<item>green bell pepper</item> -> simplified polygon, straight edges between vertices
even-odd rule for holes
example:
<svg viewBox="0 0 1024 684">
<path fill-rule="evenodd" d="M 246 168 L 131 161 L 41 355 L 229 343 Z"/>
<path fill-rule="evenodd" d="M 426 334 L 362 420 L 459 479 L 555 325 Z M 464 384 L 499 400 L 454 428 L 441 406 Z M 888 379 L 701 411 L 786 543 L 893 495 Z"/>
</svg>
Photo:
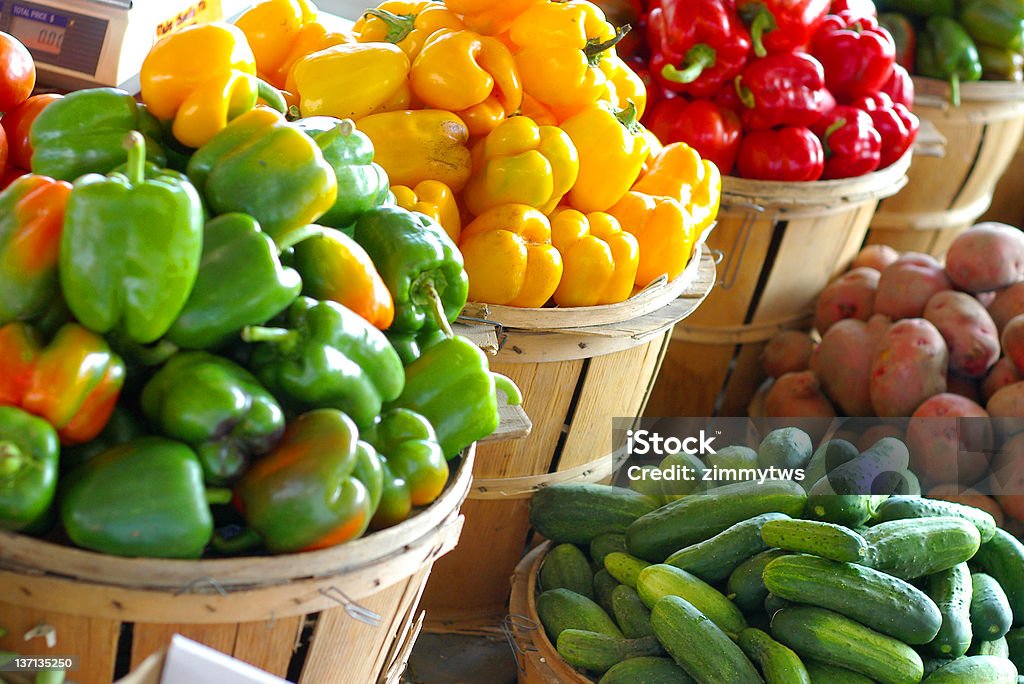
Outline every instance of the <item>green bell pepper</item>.
<svg viewBox="0 0 1024 684">
<path fill-rule="evenodd" d="M 382 206 L 363 213 L 355 223 L 354 239 L 367 251 L 393 297 L 395 313 L 391 331 L 410 333 L 443 328 L 436 305 L 439 297 L 445 319 L 450 322 L 455 320 L 465 304 L 468 294 L 468 281 L 460 251 L 441 226 L 423 214 L 406 211 L 400 207 Z"/>
<path fill-rule="evenodd" d="M 88 175 L 76 180 L 67 204 L 60 251 L 59 273 L 63 294 L 72 313 L 86 327 L 104 334 L 118 327 L 128 339 L 142 344 L 153 342 L 166 333 L 183 308 L 196 279 L 202 252 L 203 215 L 201 201 L 194 187 L 180 173 L 164 170 L 147 177 L 144 163 L 145 143 L 140 133 L 130 132 L 128 174 Z"/>
<path fill-rule="evenodd" d="M 375 448 L 381 459 L 383 471 L 383 496 L 371 524 L 374 529 L 388 527 L 406 519 L 414 506 L 423 506 L 432 503 L 444 489 L 449 473 L 448 465 L 433 428 L 426 418 L 408 409 L 394 409 L 385 413 L 362 437 Z"/>
<path fill-rule="evenodd" d="M 297 271 L 282 266 L 278 256 L 278 247 L 253 218 L 242 213 L 228 213 L 207 222 L 203 231 L 202 257 L 196 281 L 182 312 L 167 333 L 167 339 L 179 347 L 190 349 L 217 348 L 230 341 L 247 325 L 264 323 L 283 311 L 300 294 L 302 281 Z M 243 293 L 242 297 L 225 297 L 228 292 Z"/>
<path fill-rule="evenodd" d="M 383 402 L 395 399 L 402 392 L 403 376 L 401 360 L 382 333 L 349 309 L 332 301 L 318 301 L 300 296 L 289 308 L 285 316 L 286 329 L 249 326 L 243 330 L 242 340 L 259 343 L 252 350 L 248 365 L 271 392 L 304 408 L 334 408 L 345 412 L 360 426 L 369 427 L 380 412 Z"/>
<path fill-rule="evenodd" d="M 284 414 L 277 402 L 248 371 L 229 360 L 200 351 L 180 353 L 171 358 L 146 385 L 141 396 L 142 410 L 148 421 L 162 434 L 189 444 L 196 452 L 203 467 L 206 482 L 221 486 L 243 475 L 253 457 L 261 455 L 271 450 L 283 434 L 285 423 Z"/>
<path fill-rule="evenodd" d="M 94 440 L 62 449 L 60 459 L 60 473 L 67 473 L 112 448 L 147 435 L 146 431 L 140 419 L 122 405 L 117 405 L 103 430 Z"/>
<path fill-rule="evenodd" d="M 31 164 L 33 173 L 68 181 L 73 181 L 88 173 L 106 174 L 125 162 L 128 157 L 124 144 L 125 135 L 131 131 L 139 131 L 146 139 L 145 152 L 149 160 L 159 166 L 165 165 L 167 160 L 159 142 L 161 138 L 159 122 L 127 92 L 113 88 L 95 88 L 72 92 L 53 102 L 41 111 L 31 126 L 30 141 L 33 150 Z"/>
<path fill-rule="evenodd" d="M 311 137 L 321 150 L 325 159 L 332 167 L 336 176 L 338 189 L 335 203 L 317 222 L 323 225 L 339 229 L 350 228 L 351 224 L 363 213 L 386 202 L 390 192 L 388 176 L 381 166 L 373 162 L 374 150 L 371 140 L 358 130 L 351 120 L 340 120 L 332 117 L 318 116 L 295 121 L 293 125 Z"/>
<path fill-rule="evenodd" d="M 257 108 L 238 116 L 193 154 L 187 166 L 187 174 L 199 190 L 213 214 L 236 212 L 249 214 L 258 221 L 264 231 L 276 240 L 291 231 L 312 223 L 334 206 L 338 191 L 338 185 L 332 168 L 313 139 L 288 122 L 277 112 L 263 108 Z"/>
<path fill-rule="evenodd" d="M 357 470 L 361 450 L 358 446 L 358 430 L 349 417 L 335 409 L 318 409 L 301 415 L 289 423 L 283 437 L 274 450 L 255 463 L 235 488 L 236 502 L 252 532 L 259 536 L 269 551 L 279 553 L 322 548 L 335 545 L 360 536 L 367 528 L 373 514 L 371 490 L 360 479 Z"/>
<path fill-rule="evenodd" d="M 387 409 L 406 408 L 423 415 L 433 426 L 445 456 L 450 459 L 472 443 L 493 433 L 499 422 L 496 391 L 503 391 L 510 405 L 520 405 L 522 397 L 518 387 L 507 377 L 489 371 L 486 355 L 465 337 L 456 336 L 438 343 L 428 349 L 415 361 L 406 368 L 405 388 L 397 399 L 387 405 Z"/>
<path fill-rule="evenodd" d="M 956 0 L 876 0 L 875 4 L 880 12 L 895 12 L 923 17 L 940 16 L 952 17 L 956 16 Z"/>
<path fill-rule="evenodd" d="M 1024 3 L 1019 0 L 968 0 L 963 4 L 958 18 L 960 23 L 976 43 L 1017 51 L 1024 49 Z"/>
<path fill-rule="evenodd" d="M 445 331 L 438 329 L 431 329 L 413 333 L 402 333 L 389 330 L 384 332 L 387 338 L 401 358 L 403 364 L 407 366 L 420 357 L 425 350 L 447 338 Z"/>
<path fill-rule="evenodd" d="M 226 503 L 230 498 L 229 490 L 204 490 L 201 464 L 195 453 L 183 443 L 155 437 L 145 437 L 116 447 L 87 462 L 64 479 L 61 496 L 61 518 L 70 539 L 78 546 L 113 555 L 164 558 L 198 558 L 211 538 L 214 525 L 208 503 Z"/>
<path fill-rule="evenodd" d="M 972 39 L 959 23 L 952 19 L 942 16 L 933 16 L 927 22 L 924 30 L 919 33 L 916 66 L 920 75 L 949 81 L 951 88 L 951 101 L 955 107 L 960 105 L 960 81 L 976 81 L 981 78 L 982 72 L 978 51 Z"/>
<path fill-rule="evenodd" d="M 979 44 L 977 47 L 982 68 L 982 78 L 986 80 L 996 80 L 1020 83 L 1024 78 L 1024 56 L 1019 52 L 991 46 Z"/>
<path fill-rule="evenodd" d="M 44 517 L 52 502 L 56 491 L 58 470 L 59 442 L 55 429 L 46 421 L 13 406 L 0 406 L 0 529 L 19 531 L 29 527 Z"/>
</svg>

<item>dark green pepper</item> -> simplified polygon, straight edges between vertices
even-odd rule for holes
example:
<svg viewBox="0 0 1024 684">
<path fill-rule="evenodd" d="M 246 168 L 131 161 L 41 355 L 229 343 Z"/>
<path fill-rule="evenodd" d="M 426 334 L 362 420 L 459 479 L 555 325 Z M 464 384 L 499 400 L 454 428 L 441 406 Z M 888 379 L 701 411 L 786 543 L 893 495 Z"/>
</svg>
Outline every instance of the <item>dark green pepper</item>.
<svg viewBox="0 0 1024 684">
<path fill-rule="evenodd" d="M 317 222 L 338 229 L 348 228 L 363 213 L 386 202 L 390 192 L 387 174 L 381 166 L 373 162 L 374 152 L 372 141 L 357 129 L 352 120 L 322 116 L 299 119 L 293 125 L 310 136 L 321 150 L 325 159 L 334 170 L 338 187 L 337 198 L 333 206 Z"/>
<path fill-rule="evenodd" d="M 128 157 L 124 144 L 125 135 L 131 131 L 138 131 L 146 138 L 145 152 L 148 159 L 159 166 L 165 166 L 167 159 L 159 143 L 161 136 L 160 123 L 128 93 L 114 88 L 96 88 L 72 92 L 53 102 L 42 110 L 31 126 L 30 141 L 33 150 L 31 164 L 34 173 L 62 180 L 73 181 L 88 173 L 106 174 L 125 162 Z"/>
<path fill-rule="evenodd" d="M 283 311 L 300 294 L 303 281 L 294 269 L 282 267 L 278 254 L 278 247 L 271 237 L 263 232 L 256 220 L 246 214 L 228 213 L 207 222 L 203 231 L 202 257 L 196 281 L 182 312 L 167 333 L 167 339 L 183 349 L 203 349 L 220 347 L 235 338 L 244 326 L 264 323 Z M 231 291 L 245 295 L 236 297 L 225 296 Z"/>
<path fill-rule="evenodd" d="M 951 101 L 955 107 L 960 105 L 960 81 L 976 81 L 981 78 L 982 72 L 978 51 L 972 39 L 959 23 L 952 19 L 942 16 L 933 16 L 927 22 L 925 30 L 918 34 L 917 63 L 918 73 L 925 76 L 949 81 L 951 88 Z"/>
<path fill-rule="evenodd" d="M 275 395 L 305 408 L 334 408 L 345 412 L 360 426 L 368 427 L 380 412 L 383 402 L 393 400 L 402 392 L 403 376 L 401 360 L 382 333 L 349 309 L 332 301 L 318 301 L 300 296 L 289 308 L 284 317 L 283 328 L 248 327 L 243 330 L 242 340 L 259 343 L 252 350 L 248 364 L 265 386 Z"/>
<path fill-rule="evenodd" d="M 1024 49 L 1024 4 L 1019 0 L 968 0 L 963 4 L 958 18 L 960 23 L 967 32 L 979 45 L 984 44 L 1009 50 L 1019 51 Z"/>
<path fill-rule="evenodd" d="M 146 418 L 164 435 L 183 441 L 194 448 L 203 467 L 206 481 L 217 486 L 233 481 L 242 475 L 253 457 L 261 455 L 273 448 L 283 433 L 285 424 L 284 415 L 277 402 L 248 371 L 227 359 L 199 351 L 178 353 L 153 376 L 142 392 L 141 405 Z"/>
<path fill-rule="evenodd" d="M 57 483 L 59 448 L 59 441 L 55 429 L 44 420 L 13 406 L 0 406 L 0 529 L 19 531 L 28 528 L 45 516 L 54 498 Z"/>
<path fill-rule="evenodd" d="M 1016 51 L 985 45 L 978 45 L 978 51 L 983 73 L 983 79 L 1015 82 L 1020 83 L 1024 78 L 1024 55 Z"/>
<path fill-rule="evenodd" d="M 954 17 L 956 14 L 956 0 L 876 0 L 879 12 L 896 12 L 924 17 L 939 16 Z"/>
</svg>

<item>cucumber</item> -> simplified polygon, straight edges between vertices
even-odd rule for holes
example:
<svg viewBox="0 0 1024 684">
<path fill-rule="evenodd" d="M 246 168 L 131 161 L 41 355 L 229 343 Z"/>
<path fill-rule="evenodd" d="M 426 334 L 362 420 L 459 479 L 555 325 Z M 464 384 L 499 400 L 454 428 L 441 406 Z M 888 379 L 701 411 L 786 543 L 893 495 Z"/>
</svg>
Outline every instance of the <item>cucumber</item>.
<svg viewBox="0 0 1024 684">
<path fill-rule="evenodd" d="M 970 606 L 970 618 L 973 634 L 977 640 L 994 641 L 1001 638 L 1009 631 L 1013 621 L 1013 615 L 1005 593 L 997 581 L 986 573 L 973 573 L 972 578 L 972 596 Z"/>
<path fill-rule="evenodd" d="M 794 555 L 775 559 L 765 568 L 763 578 L 766 587 L 773 594 L 786 600 L 825 608 L 849 617 L 881 633 L 898 639 L 907 644 L 926 644 L 935 637 L 942 623 L 942 615 L 933 601 L 924 593 L 907 582 L 867 567 L 809 556 Z"/>
<path fill-rule="evenodd" d="M 594 590 L 594 599 L 609 616 L 613 613 L 613 608 L 611 600 L 613 590 L 620 584 L 603 568 L 595 573 L 593 582 Z"/>
<path fill-rule="evenodd" d="M 976 527 L 962 518 L 953 517 L 916 518 L 882 523 L 867 530 L 864 536 L 871 545 L 871 566 L 905 580 L 929 575 L 954 566 L 971 558 L 977 553 L 980 543 L 980 536 Z"/>
<path fill-rule="evenodd" d="M 1013 627 L 1024 626 L 1024 544 L 1004 530 L 997 529 L 992 539 L 982 545 L 972 562 L 977 568 L 994 578 L 1000 585 L 1006 595 L 1013 614 Z"/>
<path fill-rule="evenodd" d="M 811 684 L 876 684 L 873 680 L 859 673 L 843 668 L 811 660 L 804 659 L 804 663 L 810 677 Z"/>
<path fill-rule="evenodd" d="M 782 520 L 791 520 L 787 515 L 780 513 L 766 513 L 738 523 L 711 538 L 676 552 L 667 558 L 666 563 L 687 571 L 710 583 L 716 583 L 728 578 L 741 563 L 758 553 L 766 550 L 770 547 L 762 539 L 762 526 L 769 521 Z"/>
<path fill-rule="evenodd" d="M 814 555 L 840 562 L 863 563 L 868 555 L 869 545 L 861 535 L 847 528 L 831 523 L 821 521 L 791 520 L 775 520 L 765 523 L 761 530 L 762 539 L 767 546 Z"/>
<path fill-rule="evenodd" d="M 651 564 L 626 553 L 614 552 L 605 556 L 605 569 L 620 583 L 635 589 L 639 573 Z"/>
<path fill-rule="evenodd" d="M 628 486 L 631 490 L 650 497 L 660 502 L 658 503 L 664 503 L 662 498 L 663 494 L 660 477 L 660 468 L 656 465 L 648 464 L 640 466 L 641 474 L 635 478 L 631 477 Z M 659 473 L 658 479 L 653 479 L 644 471 L 653 471 L 658 469 Z"/>
<path fill-rule="evenodd" d="M 656 657 L 638 657 L 621 662 L 607 671 L 597 684 L 694 684 L 694 680 L 670 658 Z"/>
<path fill-rule="evenodd" d="M 706 469 L 716 469 L 720 471 L 737 470 L 737 477 L 726 480 L 716 477 L 712 481 L 717 484 L 726 484 L 730 482 L 741 481 L 756 479 L 758 464 L 758 452 L 746 446 L 735 445 L 723 448 L 704 457 Z"/>
<path fill-rule="evenodd" d="M 799 484 L 789 481 L 767 481 L 762 484 L 755 482 L 742 482 L 720 486 L 706 494 L 694 495 L 672 502 L 655 511 L 645 514 L 630 525 L 626 532 L 628 550 L 634 555 L 655 562 L 660 562 L 676 551 L 708 539 L 737 523 L 764 513 L 777 512 L 798 518 L 803 512 L 807 495 Z"/>
<path fill-rule="evenodd" d="M 996 656 L 1007 659 L 1011 659 L 1007 641 L 1005 636 L 998 639 L 989 641 L 980 641 L 976 639 L 968 652 L 969 656 L 982 655 Z"/>
<path fill-rule="evenodd" d="M 880 504 L 876 512 L 876 522 L 884 522 L 901 519 L 933 517 L 959 517 L 969 521 L 977 527 L 982 543 L 989 541 L 994 535 L 997 527 L 995 520 L 989 513 L 978 508 L 957 503 L 911 496 L 895 496 L 889 498 Z"/>
<path fill-rule="evenodd" d="M 641 571 L 637 583 L 637 591 L 644 604 L 653 610 L 654 605 L 665 596 L 677 596 L 686 600 L 729 635 L 736 635 L 747 626 L 745 620 L 739 609 L 724 595 L 692 574 L 669 565 L 660 564 L 651 566 Z"/>
<path fill-rule="evenodd" d="M 539 573 L 539 579 L 542 590 L 563 588 L 593 599 L 593 571 L 584 553 L 577 546 L 570 544 L 560 544 L 549 551 L 545 557 Z"/>
<path fill-rule="evenodd" d="M 621 533 L 607 533 L 595 537 L 591 542 L 589 548 L 589 553 L 595 573 L 604 568 L 604 559 L 609 553 L 616 552 L 626 553 L 625 539 L 625 535 Z"/>
<path fill-rule="evenodd" d="M 911 470 L 908 469 L 901 472 L 902 478 L 894 491 L 894 495 L 903 496 L 922 497 L 922 489 L 920 481 L 916 474 Z"/>
<path fill-rule="evenodd" d="M 658 639 L 677 664 L 700 684 L 764 684 L 763 680 L 742 650 L 711 620 L 689 602 L 677 596 L 665 596 L 656 603 L 652 610 L 652 626 Z"/>
<path fill-rule="evenodd" d="M 876 442 L 873 446 L 856 458 L 835 468 L 827 474 L 827 478 L 836 494 L 845 494 L 889 495 L 894 493 L 903 480 L 901 473 L 909 468 L 909 452 L 906 446 L 901 440 L 891 437 L 887 437 Z"/>
<path fill-rule="evenodd" d="M 928 578 L 928 593 L 939 609 L 943 621 L 935 638 L 928 646 L 928 650 L 935 656 L 952 659 L 961 657 L 967 652 L 972 641 L 972 629 L 970 619 L 970 607 L 973 588 L 970 572 L 966 563 L 961 564 L 935 574 Z"/>
<path fill-rule="evenodd" d="M 663 473 L 671 472 L 677 474 L 685 472 L 692 473 L 692 479 L 662 479 L 661 483 L 662 497 L 667 503 L 685 496 L 699 489 L 705 488 L 707 484 L 703 479 L 703 473 L 706 469 L 704 464 L 696 455 L 680 452 L 664 457 L 659 466 Z"/>
<path fill-rule="evenodd" d="M 767 633 L 758 629 L 748 628 L 739 633 L 738 644 L 741 649 L 759 668 L 766 684 L 811 684 L 809 675 L 799 656 L 790 649 L 771 638 Z"/>
<path fill-rule="evenodd" d="M 835 493 L 827 476 L 823 476 L 809 490 L 807 505 L 807 517 L 813 519 L 834 523 L 854 528 L 864 524 L 871 518 L 874 513 L 875 498 L 870 495 L 862 494 L 850 494 L 842 495 Z"/>
<path fill-rule="evenodd" d="M 835 612 L 811 606 L 797 606 L 776 611 L 771 624 L 772 636 L 795 651 L 799 656 L 833 664 L 862 674 L 882 684 L 918 684 L 923 676 L 923 664 L 919 655 L 906 644 L 877 632 Z"/>
<path fill-rule="evenodd" d="M 730 576 L 727 583 L 727 593 L 746 616 L 764 612 L 764 602 L 769 592 L 763 583 L 763 571 L 768 564 L 777 558 L 785 556 L 788 552 L 778 549 L 770 549 L 752 557 L 740 565 Z"/>
<path fill-rule="evenodd" d="M 650 623 L 650 611 L 640 598 L 636 590 L 625 585 L 619 585 L 612 593 L 612 602 L 614 617 L 620 629 L 626 637 L 631 639 L 654 635 Z"/>
<path fill-rule="evenodd" d="M 766 596 L 764 603 L 764 610 L 770 619 L 775 613 L 784 608 L 790 607 L 794 605 L 793 603 L 774 594 L 770 593 Z"/>
<path fill-rule="evenodd" d="M 801 429 L 793 427 L 787 427 L 774 430 L 764 437 L 758 448 L 757 459 L 761 467 L 765 468 L 776 467 L 782 469 L 793 469 L 804 468 L 812 457 L 813 445 L 809 436 Z"/>
<path fill-rule="evenodd" d="M 804 486 L 808 489 L 834 469 L 854 459 L 860 455 L 856 447 L 847 440 L 839 439 L 833 439 L 822 444 L 813 454 L 805 469 Z"/>
<path fill-rule="evenodd" d="M 556 589 L 544 592 L 536 597 L 536 610 L 543 626 L 552 642 L 556 641 L 560 633 L 566 629 L 574 629 L 595 632 L 622 638 L 623 634 L 604 610 L 592 600 L 564 589 Z"/>
<path fill-rule="evenodd" d="M 596 536 L 607 533 L 623 533 L 634 521 L 656 509 L 660 502 L 652 498 L 625 488 L 586 483 L 555 484 L 540 490 L 533 495 L 530 505 L 530 523 L 541 535 L 557 543 L 589 544 Z"/>
<path fill-rule="evenodd" d="M 1009 653 L 1009 658 L 1021 672 L 1024 672 L 1024 628 L 1013 629 L 1005 635 Z"/>
<path fill-rule="evenodd" d="M 1017 684 L 1017 670 L 1009 660 L 992 656 L 971 656 L 953 661 L 930 675 L 924 680 L 923 684 Z"/>
<path fill-rule="evenodd" d="M 601 674 L 619 663 L 635 657 L 662 656 L 665 652 L 654 635 L 637 639 L 626 639 L 605 634 L 574 629 L 566 629 L 560 633 L 557 639 L 556 649 L 563 659 L 573 667 L 586 669 Z"/>
<path fill-rule="evenodd" d="M 924 676 L 926 678 L 934 672 L 943 667 L 949 664 L 951 660 L 944 658 L 940 658 L 927 656 L 919 651 L 922 656 L 922 661 L 924 665 Z"/>
</svg>

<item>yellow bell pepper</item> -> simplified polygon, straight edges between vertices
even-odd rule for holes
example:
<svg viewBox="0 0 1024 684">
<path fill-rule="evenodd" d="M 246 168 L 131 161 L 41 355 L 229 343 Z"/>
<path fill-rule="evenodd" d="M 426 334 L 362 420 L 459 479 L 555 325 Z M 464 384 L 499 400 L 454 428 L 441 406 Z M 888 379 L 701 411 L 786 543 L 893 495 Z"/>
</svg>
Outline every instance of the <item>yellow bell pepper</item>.
<svg viewBox="0 0 1024 684">
<path fill-rule="evenodd" d="M 359 121 L 358 128 L 372 140 L 375 151 L 374 161 L 384 168 L 391 182 L 397 185 L 413 187 L 426 180 L 439 180 L 456 193 L 462 190 L 470 176 L 472 167 L 471 153 L 467 146 L 469 135 L 466 125 L 451 112 L 433 109 L 389 112 L 365 117 Z"/>
<path fill-rule="evenodd" d="M 693 219 L 697 233 L 701 233 L 716 218 L 721 196 L 721 175 L 716 166 L 710 160 L 703 160 L 695 150 L 684 143 L 676 142 L 665 146 L 648 164 L 648 168 L 631 189 L 646 194 L 676 198 L 687 210 Z"/>
<path fill-rule="evenodd" d="M 637 238 L 622 229 L 617 219 L 610 214 L 599 212 L 584 214 L 575 209 L 557 209 L 550 217 L 552 243 L 562 256 L 564 266 L 562 278 L 553 296 L 555 303 L 563 307 L 589 306 L 622 302 L 631 295 L 638 270 L 639 248 Z"/>
<path fill-rule="evenodd" d="M 451 239 L 457 244 L 461 231 L 461 218 L 458 205 L 454 194 L 448 186 L 438 180 L 426 180 L 417 184 L 414 188 L 398 185 L 392 186 L 390 189 L 398 205 L 406 210 L 420 212 L 432 218 L 443 227 Z"/>
<path fill-rule="evenodd" d="M 522 89 L 512 56 L 508 48 L 497 39 L 480 35 L 470 31 L 441 29 L 429 38 L 412 65 L 410 80 L 413 93 L 425 106 L 452 111 L 465 121 L 472 135 L 486 135 L 506 117 L 518 111 L 522 102 Z"/>
<path fill-rule="evenodd" d="M 556 290 L 562 275 L 563 264 L 561 256 L 551 243 L 551 227 L 546 216 L 535 208 L 520 204 L 510 204 L 492 208 L 480 215 L 463 230 L 459 245 L 464 257 L 466 271 L 469 278 L 469 298 L 473 301 L 519 307 L 539 307 L 544 305 Z"/>
<path fill-rule="evenodd" d="M 510 27 L 509 38 L 518 48 L 515 59 L 525 91 L 549 107 L 580 108 L 596 102 L 608 93 L 608 76 L 600 66 L 604 59 L 615 55 L 613 47 L 624 34 L 606 21 L 603 13 L 598 7 L 584 0 L 569 0 L 565 2 L 550 2 L 534 5 L 521 14 Z"/>
<path fill-rule="evenodd" d="M 567 196 L 569 205 L 582 212 L 605 211 L 619 200 L 631 187 L 638 177 L 649 152 L 649 144 L 635 116 L 635 109 L 631 106 L 625 111 L 614 111 L 603 102 L 585 108 L 562 123 L 561 127 L 568 135 L 578 151 L 580 168 L 577 180 Z"/>
<path fill-rule="evenodd" d="M 383 43 L 358 43 L 337 45 L 305 56 L 295 63 L 287 78 L 287 90 L 298 95 L 300 102 L 299 107 L 303 117 L 320 116 L 357 119 L 379 112 L 408 109 L 410 99 L 408 79 L 410 62 L 406 54 L 396 45 Z"/>
<path fill-rule="evenodd" d="M 446 0 L 445 4 L 449 10 L 461 15 L 467 28 L 482 35 L 497 36 L 507 31 L 515 19 L 529 7 L 546 0 Z"/>
<path fill-rule="evenodd" d="M 354 38 L 346 33 L 328 31 L 317 19 L 317 7 L 308 0 L 265 0 L 246 11 L 235 21 L 235 25 L 243 31 L 255 56 L 257 74 L 277 88 L 285 88 L 289 71 L 294 64 L 304 56 L 335 45 L 354 42 Z"/>
<path fill-rule="evenodd" d="M 468 211 L 476 216 L 493 207 L 504 204 L 525 204 L 539 209 L 545 214 L 549 214 L 575 182 L 579 168 L 579 159 L 572 141 L 561 129 L 553 126 L 539 126 L 526 116 L 516 116 L 506 120 L 485 137 L 477 142 L 473 149 L 473 172 L 463 194 L 463 200 Z"/>
<path fill-rule="evenodd" d="M 464 28 L 462 20 L 453 12 L 440 3 L 430 0 L 386 0 L 373 9 L 367 10 L 355 24 L 353 28 L 359 42 L 387 42 L 394 43 L 406 53 L 410 60 L 414 60 L 429 37 L 435 32 L 441 29 L 460 30 Z"/>
<path fill-rule="evenodd" d="M 646 86 L 642 80 L 629 66 L 624 60 L 617 56 L 605 56 L 600 62 L 599 67 L 607 80 L 609 94 L 617 109 L 626 109 L 630 102 L 637 108 L 637 117 L 642 118 L 646 110 L 647 100 Z"/>
<path fill-rule="evenodd" d="M 639 245 L 639 260 L 635 283 L 641 289 L 665 273 L 671 281 L 686 268 L 698 233 L 693 217 L 687 212 L 676 198 L 665 196 L 652 196 L 631 189 L 607 212 L 617 218 L 623 229 L 635 236 Z"/>
<path fill-rule="evenodd" d="M 141 98 L 153 115 L 162 120 L 173 120 L 172 133 L 179 142 L 188 147 L 199 148 L 228 124 L 230 120 L 254 108 L 260 96 L 282 113 L 287 109 L 281 94 L 256 77 L 255 58 L 241 29 L 221 21 L 191 26 L 166 36 L 156 43 L 145 58 L 140 71 Z"/>
<path fill-rule="evenodd" d="M 698 236 L 706 230 L 716 220 L 720 206 L 722 190 L 722 180 L 720 170 L 711 160 L 702 160 L 704 172 L 699 182 L 691 188 L 690 201 L 687 208 L 695 222 L 695 231 Z"/>
<path fill-rule="evenodd" d="M 550 108 L 538 101 L 527 93 L 524 92 L 522 105 L 520 111 L 521 115 L 531 119 L 537 124 L 542 126 L 549 125 L 553 126 L 558 124 L 558 119 Z"/>
</svg>

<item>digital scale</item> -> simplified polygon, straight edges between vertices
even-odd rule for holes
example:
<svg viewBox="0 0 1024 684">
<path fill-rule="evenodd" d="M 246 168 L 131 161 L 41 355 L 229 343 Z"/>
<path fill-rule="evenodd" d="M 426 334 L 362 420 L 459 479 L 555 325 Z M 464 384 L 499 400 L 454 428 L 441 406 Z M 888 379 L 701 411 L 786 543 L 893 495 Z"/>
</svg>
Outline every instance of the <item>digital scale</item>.
<svg viewBox="0 0 1024 684">
<path fill-rule="evenodd" d="M 257 1 L 251 0 L 0 0 L 0 29 L 17 37 L 29 50 L 36 62 L 38 85 L 64 89 L 114 85 L 133 93 L 138 91 L 138 76 L 143 59 L 156 41 L 169 33 L 197 23 L 234 18 Z"/>
</svg>

